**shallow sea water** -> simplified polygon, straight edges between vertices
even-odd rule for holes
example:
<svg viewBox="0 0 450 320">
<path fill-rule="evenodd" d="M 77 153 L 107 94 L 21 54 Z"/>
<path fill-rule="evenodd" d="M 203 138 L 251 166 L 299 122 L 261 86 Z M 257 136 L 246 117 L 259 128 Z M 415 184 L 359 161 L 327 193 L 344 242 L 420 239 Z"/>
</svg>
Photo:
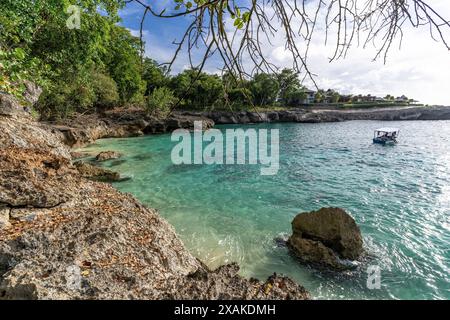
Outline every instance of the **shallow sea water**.
<svg viewBox="0 0 450 320">
<path fill-rule="evenodd" d="M 302 124 L 262 124 L 245 126 L 241 128 L 280 129 L 280 170 L 276 176 L 260 176 L 260 166 L 242 165 L 172 165 L 170 154 L 175 142 L 171 142 L 170 135 L 149 136 L 137 138 L 100 140 L 83 150 L 95 153 L 104 150 L 114 150 L 124 154 L 123 159 L 107 161 L 103 165 L 131 177 L 131 180 L 114 184 L 119 190 L 131 193 L 147 205 L 157 209 L 173 226 L 191 252 L 213 268 L 223 263 L 236 262 L 241 266 L 241 275 L 264 279 L 274 272 L 288 275 L 303 285 L 318 299 L 450 299 L 450 121 L 379 122 L 375 121 L 353 121 L 340 123 Z M 362 231 L 365 247 L 370 257 L 356 270 L 344 273 L 325 272 L 300 264 L 285 248 L 278 245 L 273 239 L 291 234 L 291 221 L 297 213 L 328 206 L 344 207 L 355 219 Z M 401 128 L 399 144 L 388 147 L 372 144 L 373 129 L 388 126 Z M 367 289 L 367 268 L 370 264 L 381 267 L 381 290 Z M 217 126 L 223 130 L 238 126 Z"/>
</svg>

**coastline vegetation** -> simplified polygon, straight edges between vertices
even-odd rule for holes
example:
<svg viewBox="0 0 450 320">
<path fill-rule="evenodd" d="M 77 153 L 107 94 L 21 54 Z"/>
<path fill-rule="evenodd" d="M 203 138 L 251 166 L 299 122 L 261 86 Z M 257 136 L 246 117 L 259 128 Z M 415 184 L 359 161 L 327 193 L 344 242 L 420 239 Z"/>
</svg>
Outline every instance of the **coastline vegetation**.
<svg viewBox="0 0 450 320">
<path fill-rule="evenodd" d="M 414 101 L 404 97 L 396 98 L 389 96 L 377 102 L 373 96 L 362 96 L 342 95 L 333 89 L 312 91 L 302 85 L 297 71 L 286 69 L 273 73 L 258 72 L 251 78 L 236 77 L 227 72 L 221 75 L 205 73 L 195 68 L 187 69 L 176 75 L 170 75 L 166 66 L 160 65 L 152 59 L 143 57 L 141 40 L 131 34 L 129 30 L 119 25 L 120 19 L 118 11 L 124 4 L 115 0 L 87 0 L 79 1 L 84 17 L 81 21 L 80 29 L 71 29 L 66 26 L 67 8 L 72 1 L 46 0 L 37 0 L 31 6 L 27 0 L 3 0 L 0 12 L 0 91 L 22 99 L 25 81 L 31 81 L 43 87 L 43 93 L 35 109 L 43 119 L 66 118 L 75 112 L 93 113 L 119 106 L 136 106 L 144 108 L 149 112 L 162 116 L 170 114 L 175 108 L 185 110 L 280 110 L 299 107 L 327 106 L 337 108 L 351 108 L 384 107 L 408 105 Z"/>
</svg>

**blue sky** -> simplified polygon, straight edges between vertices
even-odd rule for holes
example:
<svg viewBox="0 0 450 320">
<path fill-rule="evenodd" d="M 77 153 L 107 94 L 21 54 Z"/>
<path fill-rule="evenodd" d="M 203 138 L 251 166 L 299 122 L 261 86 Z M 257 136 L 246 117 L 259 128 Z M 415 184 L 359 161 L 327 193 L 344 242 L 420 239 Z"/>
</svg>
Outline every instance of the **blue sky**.
<svg viewBox="0 0 450 320">
<path fill-rule="evenodd" d="M 328 59 L 333 51 L 333 46 L 326 46 L 320 38 L 313 41 L 309 56 L 309 66 L 316 75 L 319 87 L 326 89 L 331 88 L 336 89 L 343 93 L 364 94 L 370 93 L 381 96 L 388 94 L 399 96 L 403 94 L 417 99 L 424 103 L 450 105 L 450 53 L 441 43 L 437 43 L 430 38 L 426 28 L 416 29 L 406 27 L 402 47 L 396 47 L 391 51 L 386 64 L 381 61 L 372 61 L 375 54 L 375 48 L 352 48 L 348 57 L 344 60 L 329 63 Z M 170 60 L 176 47 L 172 42 L 180 39 L 191 18 L 163 19 L 153 17 L 148 13 L 144 26 L 144 38 L 146 42 L 146 55 L 162 63 Z M 271 41 L 272 45 L 266 44 L 266 56 L 279 67 L 288 67 L 292 65 L 292 60 L 284 48 L 284 39 L 277 34 Z M 144 9 L 137 3 L 131 3 L 119 13 L 123 20 L 121 24 L 131 30 L 134 35 L 139 35 L 140 23 Z M 450 18 L 450 0 L 434 0 L 433 4 L 444 17 Z M 217 72 L 221 67 L 220 59 L 216 56 L 206 65 L 206 72 Z M 186 55 L 181 55 L 174 66 L 173 72 L 178 72 L 189 66 Z M 146 0 L 155 5 L 157 9 L 162 9 L 170 1 L 164 0 L 160 1 Z"/>
</svg>

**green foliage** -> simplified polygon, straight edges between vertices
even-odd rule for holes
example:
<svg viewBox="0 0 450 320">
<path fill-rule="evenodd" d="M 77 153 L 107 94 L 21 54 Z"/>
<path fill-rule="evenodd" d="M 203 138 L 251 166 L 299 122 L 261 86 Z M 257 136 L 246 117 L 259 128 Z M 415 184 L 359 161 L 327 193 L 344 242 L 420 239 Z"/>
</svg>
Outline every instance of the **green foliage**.
<svg viewBox="0 0 450 320">
<path fill-rule="evenodd" d="M 95 106 L 102 109 L 106 109 L 111 108 L 118 105 L 120 98 L 119 96 L 116 82 L 109 76 L 103 73 L 97 72 L 93 72 L 91 76 L 91 82 L 92 86 L 95 96 Z"/>
<path fill-rule="evenodd" d="M 183 105 L 187 106 L 190 108 L 203 108 L 210 107 L 216 104 L 219 100 L 223 91 L 222 79 L 219 76 L 207 74 L 202 72 L 198 76 L 198 71 L 194 69 L 190 69 L 184 71 L 170 80 L 170 86 L 178 98 L 183 99 Z"/>
<path fill-rule="evenodd" d="M 318 103 L 322 103 L 325 97 L 325 94 L 323 90 L 318 90 L 315 95 L 315 102 Z"/>
<path fill-rule="evenodd" d="M 260 73 L 255 76 L 253 80 L 251 80 L 249 84 L 249 88 L 252 94 L 253 100 L 254 105 L 259 106 L 266 106 L 273 105 L 277 98 L 279 91 L 280 86 L 275 75 L 268 74 L 264 73 Z"/>
<path fill-rule="evenodd" d="M 329 90 L 328 96 L 329 96 L 331 104 L 332 103 L 338 103 L 340 101 L 341 97 L 339 93 L 333 90 Z"/>
<path fill-rule="evenodd" d="M 248 107 L 252 103 L 251 99 L 252 95 L 251 91 L 247 88 L 243 87 L 238 87 L 236 88 L 232 88 L 228 93 L 228 100 L 232 107 Z"/>
<path fill-rule="evenodd" d="M 162 87 L 169 85 L 170 80 L 166 75 L 167 70 L 165 68 L 161 67 L 153 60 L 149 58 L 145 58 L 143 64 L 143 73 L 142 77 L 146 84 L 146 90 L 145 95 L 149 95 L 154 89 Z"/>
<path fill-rule="evenodd" d="M 44 119 L 55 119 L 68 117 L 74 112 L 85 112 L 92 108 L 96 99 L 95 92 L 90 82 L 82 78 L 78 78 L 69 82 L 63 81 L 54 84 L 49 88 L 43 92 L 36 108 Z"/>
<path fill-rule="evenodd" d="M 146 109 L 148 113 L 154 114 L 160 116 L 164 116 L 162 117 L 168 116 L 174 103 L 175 103 L 176 99 L 173 93 L 169 88 L 165 87 L 161 87 L 155 89 L 150 95 L 147 100 Z"/>
<path fill-rule="evenodd" d="M 139 53 L 139 39 L 131 35 L 129 31 L 123 28 L 116 27 L 111 32 L 111 42 L 106 55 L 105 61 L 109 67 L 109 71 L 113 78 L 117 84 L 120 97 L 122 103 L 142 103 L 144 100 L 144 95 L 146 88 L 146 84 L 141 75 L 141 63 Z"/>
<path fill-rule="evenodd" d="M 123 2 L 115 0 L 36 0 L 31 2 L 27 0 L 3 0 L 0 9 L 0 90 L 11 93 L 19 97 L 23 94 L 23 80 L 28 79 L 44 87 L 44 92 L 39 109 L 44 116 L 52 115 L 65 116 L 71 112 L 90 109 L 93 105 L 108 107 L 119 102 L 116 94 L 120 92 L 120 102 L 125 103 L 144 102 L 145 83 L 141 77 L 141 70 L 139 50 L 139 40 L 131 35 L 128 30 L 115 24 L 119 21 L 117 13 Z M 81 29 L 70 29 L 65 25 L 69 15 L 66 10 L 70 4 L 75 4 L 81 8 Z M 105 70 L 104 74 L 92 73 L 93 69 Z M 50 110 L 43 110 L 46 105 Z"/>
<path fill-rule="evenodd" d="M 280 87 L 279 94 L 279 102 L 282 106 L 286 106 L 293 107 L 302 104 L 306 97 L 304 90 L 306 89 L 301 85 L 298 74 L 291 69 L 282 69 L 281 73 L 277 74 L 277 79 Z"/>
<path fill-rule="evenodd" d="M 283 99 L 281 100 L 283 104 L 282 103 L 283 106 L 294 107 L 301 106 L 299 105 L 303 104 L 307 96 L 303 89 L 293 89 L 286 92 Z"/>
<path fill-rule="evenodd" d="M 26 77 L 26 72 L 22 66 L 23 61 L 26 55 L 23 49 L 17 48 L 13 51 L 5 52 L 7 51 L 0 50 L 0 91 L 6 93 L 11 94 L 15 96 L 20 98 L 24 89 L 24 85 L 19 82 Z"/>
<path fill-rule="evenodd" d="M 52 86 L 45 89 L 39 101 L 37 108 L 43 119 L 65 118 L 75 112 L 94 112 L 100 109 L 107 109 L 116 106 L 119 102 L 119 95 L 117 91 L 117 86 L 114 80 L 107 74 L 96 71 L 92 71 L 81 76 L 76 75 L 72 78 L 52 84 Z"/>
</svg>

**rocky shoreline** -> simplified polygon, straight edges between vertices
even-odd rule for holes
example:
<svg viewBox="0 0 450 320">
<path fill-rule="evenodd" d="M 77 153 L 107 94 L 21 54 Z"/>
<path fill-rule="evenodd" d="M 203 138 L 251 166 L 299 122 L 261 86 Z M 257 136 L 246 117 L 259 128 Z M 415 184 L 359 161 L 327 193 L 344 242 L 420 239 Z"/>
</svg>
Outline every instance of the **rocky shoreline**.
<svg viewBox="0 0 450 320">
<path fill-rule="evenodd" d="M 61 131 L 50 125 L 36 122 L 26 113 L 14 107 L 14 101 L 6 106 L 3 99 L 0 113 L 0 299 L 309 299 L 310 295 L 304 288 L 288 278 L 274 274 L 265 281 L 243 278 L 238 274 L 239 268 L 236 264 L 226 265 L 212 271 L 188 252 L 170 224 L 160 217 L 157 211 L 144 206 L 130 195 L 121 193 L 108 184 L 87 180 L 73 162 L 68 145 L 76 146 L 113 133 L 106 124 L 83 131 L 81 127 Z M 133 133 L 134 129 L 121 131 L 125 135 Z"/>
<path fill-rule="evenodd" d="M 91 143 L 100 138 L 112 138 L 135 137 L 141 136 L 147 134 L 157 134 L 169 132 L 180 128 L 193 129 L 195 121 L 202 121 L 206 129 L 214 126 L 214 122 L 210 119 L 199 115 L 189 115 L 175 114 L 164 120 L 158 119 L 147 114 L 143 110 L 122 109 L 118 109 L 98 114 L 76 115 L 70 118 L 63 120 L 47 122 L 45 123 L 53 132 L 59 136 L 63 143 L 72 148 L 78 148 Z"/>
<path fill-rule="evenodd" d="M 91 143 L 98 139 L 109 138 L 135 137 L 150 134 L 168 133 L 180 128 L 193 129 L 195 121 L 202 121 L 205 129 L 211 128 L 215 125 L 222 124 L 280 123 L 294 122 L 299 123 L 310 123 L 337 122 L 357 120 L 398 121 L 413 120 L 450 120 L 450 107 L 440 106 L 433 107 L 407 107 L 374 109 L 330 110 L 322 109 L 318 110 L 300 109 L 278 111 L 256 112 L 245 111 L 241 112 L 229 112 L 225 111 L 211 112 L 200 112 L 178 111 L 165 120 L 158 119 L 148 115 L 141 110 L 119 109 L 100 114 L 86 115 L 78 115 L 62 121 L 47 122 L 46 125 L 67 145 L 73 148 L 79 148 Z"/>
<path fill-rule="evenodd" d="M 182 115 L 187 116 L 201 116 L 213 120 L 215 124 L 234 124 L 290 122 L 305 123 L 338 122 L 356 120 L 402 121 L 409 120 L 450 120 L 450 107 L 442 106 L 436 106 L 432 107 L 406 107 L 373 109 L 332 109 L 328 110 L 324 109 L 298 109 L 278 111 L 256 112 L 251 112 L 247 111 L 241 112 L 183 112 Z"/>
</svg>

